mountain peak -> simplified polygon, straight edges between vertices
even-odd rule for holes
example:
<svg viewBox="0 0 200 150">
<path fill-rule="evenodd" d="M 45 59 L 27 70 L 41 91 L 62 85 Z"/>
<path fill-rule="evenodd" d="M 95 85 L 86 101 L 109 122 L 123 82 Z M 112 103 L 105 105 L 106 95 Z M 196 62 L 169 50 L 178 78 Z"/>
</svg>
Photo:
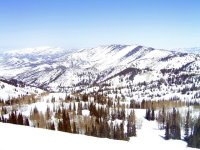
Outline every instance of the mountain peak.
<svg viewBox="0 0 200 150">
<path fill-rule="evenodd" d="M 49 55 L 64 51 L 65 49 L 59 47 L 55 47 L 43 46 L 43 47 L 27 48 L 21 49 L 15 50 L 17 49 L 13 50 L 10 50 L 5 52 L 5 54 L 16 55 L 26 55 L 33 54 L 42 55 L 46 54 Z"/>
</svg>

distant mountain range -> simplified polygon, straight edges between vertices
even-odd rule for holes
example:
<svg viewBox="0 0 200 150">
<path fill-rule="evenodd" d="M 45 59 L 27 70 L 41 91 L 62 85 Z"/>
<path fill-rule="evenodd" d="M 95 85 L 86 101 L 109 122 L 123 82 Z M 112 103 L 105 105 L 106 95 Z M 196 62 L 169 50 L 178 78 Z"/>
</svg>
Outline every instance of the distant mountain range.
<svg viewBox="0 0 200 150">
<path fill-rule="evenodd" d="M 115 96 L 119 94 L 122 96 L 139 100 L 148 99 L 179 99 L 183 100 L 196 99 L 200 99 L 200 56 L 198 52 L 200 48 L 184 49 L 183 50 L 177 49 L 173 51 L 152 48 L 139 45 L 106 45 L 93 48 L 76 50 L 67 50 L 60 48 L 52 48 L 48 47 L 24 49 L 22 50 L 8 51 L 0 54 L 0 76 L 8 80 L 13 79 L 21 81 L 30 86 L 34 86 L 46 90 L 56 92 L 85 92 L 89 93 L 101 90 L 110 96 Z M 121 89 L 122 93 L 116 93 L 116 89 Z"/>
<path fill-rule="evenodd" d="M 182 52 L 185 53 L 183 52 L 188 53 L 200 54 L 200 47 L 194 47 L 192 48 L 183 48 L 171 49 L 174 51 Z"/>
</svg>

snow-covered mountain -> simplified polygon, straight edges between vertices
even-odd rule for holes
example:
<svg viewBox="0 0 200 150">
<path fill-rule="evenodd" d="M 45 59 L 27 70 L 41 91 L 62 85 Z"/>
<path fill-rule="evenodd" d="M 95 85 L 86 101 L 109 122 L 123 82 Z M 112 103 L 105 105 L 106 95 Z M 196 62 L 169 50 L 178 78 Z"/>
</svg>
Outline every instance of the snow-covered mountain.
<svg viewBox="0 0 200 150">
<path fill-rule="evenodd" d="M 106 45 L 94 48 L 69 51 L 59 48 L 49 48 L 49 47 L 34 49 L 28 49 L 17 51 L 6 52 L 1 54 L 0 63 L 1 70 L 0 75 L 9 78 L 13 78 L 24 82 L 29 85 L 40 87 L 51 91 L 62 92 L 82 90 L 85 92 L 90 92 L 101 88 L 106 89 L 108 93 L 112 93 L 113 89 L 116 88 L 125 89 L 123 95 L 137 99 L 150 99 L 155 98 L 164 99 L 177 98 L 184 99 L 199 98 L 200 96 L 199 92 L 200 86 L 200 57 L 198 54 L 178 52 L 152 48 L 139 45 Z M 145 90 L 146 94 L 144 96 L 143 94 Z"/>
<path fill-rule="evenodd" d="M 0 99 L 4 100 L 8 100 L 14 98 L 18 98 L 22 96 L 29 95 L 33 94 L 34 95 L 40 94 L 44 92 L 44 91 L 35 87 L 27 86 L 23 83 L 22 82 L 18 82 L 15 80 L 8 80 L 1 78 L 0 79 Z"/>
<path fill-rule="evenodd" d="M 163 149 L 161 148 L 172 149 L 175 145 L 182 149 L 192 149 L 187 147 L 187 143 L 183 141 L 185 137 L 183 133 L 187 111 L 191 113 L 191 125 L 188 129 L 191 133 L 194 126 L 193 120 L 199 115 L 200 89 L 200 58 L 199 54 L 181 52 L 158 49 L 137 45 L 105 45 L 94 48 L 75 50 L 67 50 L 60 48 L 50 48 L 48 47 L 9 51 L 0 54 L 0 88 L 1 110 L 2 116 L 0 119 L 2 122 L 9 123 L 29 125 L 33 127 L 45 128 L 62 131 L 67 131 L 75 133 L 122 140 L 125 135 L 130 142 L 120 141 L 113 141 L 104 138 L 100 139 L 67 133 L 53 132 L 49 131 L 18 126 L 16 131 L 13 125 L 9 125 L 9 131 L 4 124 L 0 123 L 3 144 L 3 148 L 8 147 L 7 133 L 9 132 L 20 135 L 20 140 L 31 135 L 37 136 L 35 145 L 33 147 L 37 148 L 41 141 L 46 145 L 57 148 L 62 147 L 65 140 L 71 141 L 68 147 L 73 147 L 75 142 L 82 141 L 79 145 L 83 146 L 88 140 L 99 143 L 102 147 L 118 149 L 136 147 L 141 148 Z M 177 129 L 180 129 L 180 140 L 164 140 L 166 134 L 163 128 L 167 128 L 167 121 L 170 121 L 172 110 L 177 119 Z M 65 112 L 67 112 L 68 120 L 69 125 L 65 126 L 64 125 Z M 147 117 L 151 107 L 151 122 Z M 16 114 L 18 119 L 22 113 L 22 120 L 13 119 Z M 106 133 L 110 131 L 109 135 L 101 135 L 96 133 Z M 28 143 L 36 138 L 26 138 Z M 137 129 L 136 136 L 130 132 L 134 133 L 134 128 Z M 53 93 L 42 93 L 46 90 Z M 15 98 L 10 101 L 4 101 L 10 98 Z M 119 137 L 115 133 L 122 133 Z M 32 96 L 21 96 L 30 94 Z M 153 121 L 156 115 L 157 120 Z M 68 126 L 71 130 L 66 130 Z M 165 117 L 165 123 L 162 121 Z"/>
<path fill-rule="evenodd" d="M 49 65 L 56 61 L 56 58 L 58 58 L 62 56 L 62 55 L 66 53 L 66 50 L 62 48 L 57 47 L 53 48 L 49 47 L 39 47 L 35 48 L 29 48 L 18 50 L 5 51 L 0 54 L 0 63 L 2 70 L 1 74 L 0 75 L 11 77 L 12 77 L 20 73 L 22 73 L 28 71 L 33 68 L 37 66 L 45 64 L 49 64 Z M 70 52 L 69 49 L 68 52 Z"/>
<path fill-rule="evenodd" d="M 173 49 L 171 50 L 176 51 L 184 53 L 189 53 L 200 54 L 200 47 L 194 47 L 192 48 L 181 48 Z"/>
</svg>

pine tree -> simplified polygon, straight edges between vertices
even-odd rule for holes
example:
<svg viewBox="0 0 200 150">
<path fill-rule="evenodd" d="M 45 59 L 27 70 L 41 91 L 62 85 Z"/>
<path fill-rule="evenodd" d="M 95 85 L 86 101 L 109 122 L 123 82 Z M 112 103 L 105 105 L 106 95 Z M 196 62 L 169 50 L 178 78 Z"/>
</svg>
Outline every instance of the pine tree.
<svg viewBox="0 0 200 150">
<path fill-rule="evenodd" d="M 25 121 L 24 125 L 27 126 L 29 126 L 29 121 L 27 117 L 25 120 Z"/>
<path fill-rule="evenodd" d="M 181 135 L 180 122 L 180 116 L 178 110 L 177 112 L 175 108 L 173 108 L 173 112 L 172 113 L 168 115 L 168 119 L 167 121 L 165 131 L 166 129 L 165 134 L 165 139 L 181 139 Z"/>
<path fill-rule="evenodd" d="M 82 100 L 85 102 L 89 101 L 88 100 L 88 96 L 89 95 L 85 94 L 82 96 Z"/>
<path fill-rule="evenodd" d="M 55 114 L 55 117 L 59 119 L 61 119 L 61 113 L 62 115 L 61 108 L 59 107 Z"/>
<path fill-rule="evenodd" d="M 82 115 L 82 103 L 80 102 L 79 101 L 78 106 L 77 113 L 78 115 Z"/>
<path fill-rule="evenodd" d="M 124 123 L 123 121 L 120 125 L 120 131 L 119 129 L 120 134 L 120 138 L 118 139 L 123 140 L 125 140 L 124 127 Z"/>
<path fill-rule="evenodd" d="M 63 125 L 63 131 L 66 132 L 70 132 L 71 134 L 71 129 L 70 120 L 68 112 L 66 114 L 64 108 L 62 113 Z"/>
<path fill-rule="evenodd" d="M 50 109 L 48 105 L 45 113 L 45 120 L 47 121 L 51 118 L 50 111 Z"/>
<path fill-rule="evenodd" d="M 96 125 L 95 127 L 93 123 L 92 125 L 92 128 L 91 135 L 97 137 L 97 132 Z"/>
<path fill-rule="evenodd" d="M 121 138 L 119 137 L 121 137 L 119 125 L 117 124 L 118 125 L 114 126 L 114 139 L 116 139 L 120 140 Z"/>
<path fill-rule="evenodd" d="M 150 109 L 146 109 L 146 114 L 145 118 L 148 120 L 152 119 L 151 118 L 151 113 Z"/>
<path fill-rule="evenodd" d="M 69 108 L 68 108 L 70 112 L 72 110 L 71 103 L 69 103 Z"/>
<path fill-rule="evenodd" d="M 39 116 L 39 120 L 37 120 L 38 124 L 37 127 L 42 128 L 47 128 L 45 118 L 42 112 L 40 112 Z"/>
<path fill-rule="evenodd" d="M 184 129 L 185 127 L 184 140 L 187 141 L 188 141 L 189 135 L 189 124 L 190 116 L 189 109 L 187 112 L 185 124 Z"/>
<path fill-rule="evenodd" d="M 154 109 L 152 109 L 151 118 L 151 120 L 155 120 L 155 113 Z"/>
<path fill-rule="evenodd" d="M 200 117 L 199 115 L 197 122 L 195 123 L 193 131 L 191 135 L 189 136 L 188 141 L 188 146 L 191 147 L 196 148 L 200 148 Z"/>
<path fill-rule="evenodd" d="M 23 117 L 21 113 L 19 113 L 17 117 L 17 124 L 21 125 L 25 124 L 23 122 Z"/>
<path fill-rule="evenodd" d="M 142 100 L 141 105 L 141 109 L 146 109 L 146 104 L 145 100 Z"/>
<path fill-rule="evenodd" d="M 171 131 L 171 135 L 172 139 L 180 139 L 181 137 L 180 127 L 179 118 L 179 113 L 175 110 L 177 109 L 173 108 L 172 120 L 172 124 L 170 129 Z"/>
<path fill-rule="evenodd" d="M 17 122 L 16 111 L 14 114 L 13 110 L 10 115 L 9 113 L 8 123 L 17 124 Z"/>
<path fill-rule="evenodd" d="M 166 120 L 166 116 L 165 107 L 163 107 L 162 110 L 159 111 L 158 114 L 157 120 L 160 126 L 159 128 L 162 129 L 164 129 Z"/>
<path fill-rule="evenodd" d="M 165 134 L 165 139 L 168 140 L 170 139 L 170 133 L 169 129 L 170 131 L 169 126 L 169 122 L 166 123 Z"/>
<path fill-rule="evenodd" d="M 76 106 L 74 102 L 73 105 L 73 111 L 76 111 Z"/>
<path fill-rule="evenodd" d="M 63 129 L 63 125 L 62 121 L 59 120 L 58 125 L 58 131 L 65 131 Z"/>
<path fill-rule="evenodd" d="M 105 137 L 104 126 L 103 121 L 102 123 L 101 119 L 99 119 L 99 137 L 103 137 L 104 138 Z"/>
<path fill-rule="evenodd" d="M 130 116 L 129 114 L 128 118 L 127 122 L 128 120 L 127 127 L 127 135 L 128 137 L 135 136 L 136 136 L 136 132 L 135 121 L 135 115 L 134 111 L 131 111 Z"/>
<path fill-rule="evenodd" d="M 55 130 L 55 127 L 54 123 L 50 123 L 50 130 Z"/>
</svg>

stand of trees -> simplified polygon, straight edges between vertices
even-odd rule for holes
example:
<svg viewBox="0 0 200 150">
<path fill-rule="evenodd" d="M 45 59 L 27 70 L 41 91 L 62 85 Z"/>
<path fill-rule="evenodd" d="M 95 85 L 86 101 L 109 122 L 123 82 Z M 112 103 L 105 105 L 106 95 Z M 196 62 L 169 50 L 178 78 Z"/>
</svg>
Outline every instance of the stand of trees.
<svg viewBox="0 0 200 150">
<path fill-rule="evenodd" d="M 168 114 L 166 123 L 165 132 L 165 138 L 166 140 L 171 139 L 181 139 L 181 135 L 180 120 L 180 115 L 178 111 L 174 108 L 173 107 L 173 112 Z"/>
<path fill-rule="evenodd" d="M 28 118 L 24 117 L 21 113 L 17 114 L 15 110 L 15 113 L 13 110 L 9 115 L 8 119 L 4 118 L 4 116 L 1 116 L 0 118 L 0 122 L 7 123 L 15 124 L 29 126 L 29 122 Z"/>
<path fill-rule="evenodd" d="M 195 124 L 194 125 L 191 135 L 189 135 L 187 139 L 186 138 L 189 147 L 198 148 L 200 148 L 200 116 L 199 116 Z"/>
<path fill-rule="evenodd" d="M 153 109 L 146 109 L 146 113 L 145 118 L 150 121 L 151 119 L 152 121 L 155 120 L 155 110 Z"/>
<path fill-rule="evenodd" d="M 65 99 L 59 101 L 59 105 L 54 105 L 56 101 L 53 96 L 51 100 L 47 100 L 53 104 L 53 108 L 52 110 L 48 105 L 45 112 L 39 111 L 36 106 L 30 110 L 30 115 L 28 118 L 24 116 L 20 113 L 13 111 L 7 110 L 7 103 L 2 103 L 1 111 L 2 117 L 0 117 L 0 121 L 8 123 L 24 125 L 28 125 L 39 128 L 44 128 L 52 130 L 56 130 L 64 132 L 79 134 L 83 134 L 97 137 L 114 139 L 119 140 L 129 140 L 129 137 L 136 136 L 136 120 L 134 109 L 131 108 L 130 112 L 126 114 L 126 109 L 130 109 L 128 105 L 121 104 L 119 100 L 114 101 L 101 95 L 94 95 L 94 99 L 92 101 L 87 94 L 74 97 L 66 96 Z M 19 100 L 13 101 L 9 101 L 14 109 L 13 105 L 17 106 L 36 102 L 35 98 L 30 96 L 31 97 L 25 97 Z M 83 115 L 83 110 L 89 111 L 89 115 Z M 4 117 L 5 114 L 9 114 L 9 116 L 6 120 Z"/>
<path fill-rule="evenodd" d="M 157 120 L 159 124 L 159 129 L 165 129 L 165 139 L 181 139 L 181 123 L 183 128 L 183 122 L 181 122 L 180 116 L 179 112 L 175 108 L 180 107 L 186 105 L 193 105 L 195 104 L 178 101 L 147 101 L 137 102 L 133 100 L 130 101 L 130 104 L 124 103 L 118 98 L 114 100 L 108 97 L 95 93 L 97 94 L 91 95 L 85 94 L 81 95 L 71 96 L 67 96 L 63 99 L 60 98 L 58 102 L 54 97 L 46 103 L 54 104 L 52 110 L 48 105 L 45 112 L 41 112 L 35 107 L 30 111 L 30 115 L 28 118 L 19 113 L 15 111 L 17 107 L 28 104 L 34 103 L 38 101 L 34 96 L 23 96 L 18 99 L 10 99 L 8 102 L 0 101 L 1 109 L 1 113 L 2 117 L 0 117 L 1 122 L 17 124 L 49 129 L 78 134 L 83 134 L 97 137 L 114 139 L 119 140 L 129 140 L 129 138 L 136 135 L 136 119 L 134 109 L 146 109 L 146 114 L 145 118 L 148 120 Z M 196 121 L 192 127 L 191 124 L 191 118 L 188 110 L 185 120 L 184 128 L 185 128 L 184 140 L 188 142 L 188 146 L 195 147 L 199 147 L 199 130 L 200 122 Z M 173 112 L 169 113 L 166 110 L 173 106 Z M 4 118 L 4 114 L 8 114 L 8 118 Z M 155 110 L 159 109 L 158 113 L 155 114 Z M 87 115 L 84 114 L 88 111 Z"/>
</svg>

